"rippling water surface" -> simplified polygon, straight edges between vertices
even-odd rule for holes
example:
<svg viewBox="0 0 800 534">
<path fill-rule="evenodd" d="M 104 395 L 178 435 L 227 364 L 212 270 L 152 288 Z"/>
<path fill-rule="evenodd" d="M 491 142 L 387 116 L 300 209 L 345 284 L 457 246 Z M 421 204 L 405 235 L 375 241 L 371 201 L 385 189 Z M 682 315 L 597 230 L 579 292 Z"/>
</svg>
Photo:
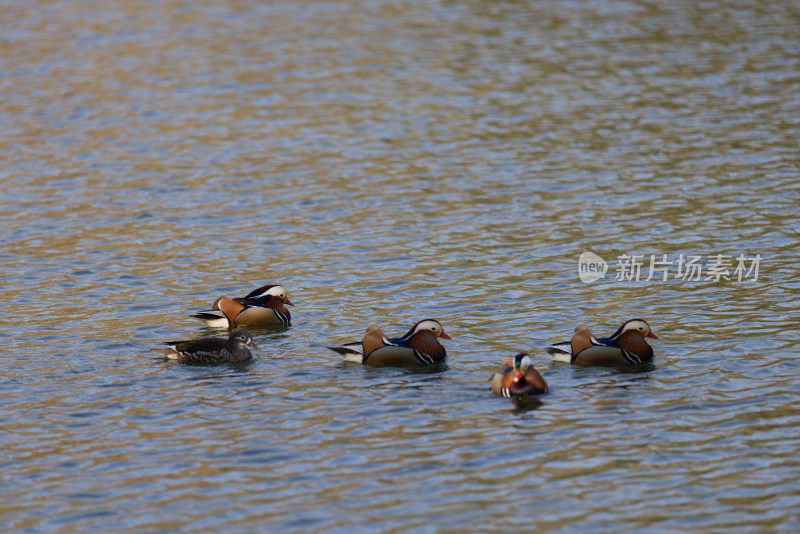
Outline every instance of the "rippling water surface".
<svg viewBox="0 0 800 534">
<path fill-rule="evenodd" d="M 0 378 L 0 529 L 25 532 L 260 531 L 742 531 L 800 531 L 800 385 L 797 258 L 800 251 L 800 11 L 793 2 L 297 2 L 109 2 L 58 0 L 2 3 L 0 7 L 0 276 L 5 304 L 0 329 L 3 363 Z M 148 350 L 161 341 L 214 334 L 188 316 L 221 295 L 240 296 L 261 284 L 285 284 L 295 305 L 289 330 L 254 329 L 258 359 L 244 366 L 192 367 L 159 360 Z M 426 316 L 438 318 L 451 336 L 447 366 L 429 370 L 373 369 L 343 362 L 324 346 L 355 339 L 373 322 L 395 335 Z M 660 337 L 653 366 L 632 370 L 575 368 L 548 360 L 542 349 L 584 322 L 603 335 L 633 316 L 646 318 Z M 486 382 L 501 360 L 527 350 L 552 387 L 549 395 L 523 402 L 493 397 Z M 692 281 L 675 278 L 679 258 L 699 254 L 705 269 L 717 253 L 732 256 L 761 257 L 758 277 Z M 578 256 L 592 250 L 610 264 L 605 278 L 587 285 L 578 278 Z M 620 255 L 643 255 L 641 280 L 619 281 Z M 673 262 L 667 279 L 647 279 L 650 254 Z"/>
</svg>

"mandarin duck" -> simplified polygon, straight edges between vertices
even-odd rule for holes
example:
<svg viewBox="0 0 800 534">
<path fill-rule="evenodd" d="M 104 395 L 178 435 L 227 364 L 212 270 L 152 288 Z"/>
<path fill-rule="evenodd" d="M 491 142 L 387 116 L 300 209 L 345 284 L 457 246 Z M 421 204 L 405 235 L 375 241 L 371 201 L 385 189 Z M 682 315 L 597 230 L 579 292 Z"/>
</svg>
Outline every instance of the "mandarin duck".
<svg viewBox="0 0 800 534">
<path fill-rule="evenodd" d="M 587 327 L 580 325 L 576 328 L 570 341 L 553 344 L 546 349 L 554 360 L 581 365 L 635 365 L 649 361 L 653 358 L 653 350 L 644 338 L 658 339 L 657 335 L 652 332 L 647 322 L 640 319 L 634 319 L 626 322 L 612 335 L 604 338 L 597 338 L 593 336 Z"/>
<path fill-rule="evenodd" d="M 403 336 L 391 338 L 387 338 L 378 326 L 372 325 L 368 327 L 362 341 L 348 343 L 344 345 L 328 348 L 345 356 L 346 360 L 358 363 L 380 366 L 425 366 L 442 362 L 446 357 L 446 349 L 439 343 L 438 338 L 453 339 L 444 332 L 442 325 L 437 320 L 427 319 L 418 322 Z"/>
<path fill-rule="evenodd" d="M 289 299 L 286 291 L 281 285 L 265 285 L 253 291 L 241 298 L 220 297 L 213 302 L 211 310 L 202 311 L 192 316 L 206 321 L 209 327 L 234 328 L 241 325 L 258 326 L 279 325 L 290 326 L 291 315 L 285 305 L 293 305 Z"/>
<path fill-rule="evenodd" d="M 491 391 L 498 396 L 513 397 L 542 394 L 547 392 L 547 385 L 544 379 L 533 366 L 527 354 L 522 353 L 515 356 L 513 360 L 505 359 L 503 368 L 500 372 L 493 375 L 491 379 Z"/>
<path fill-rule="evenodd" d="M 177 341 L 164 343 L 168 348 L 152 348 L 153 352 L 164 354 L 167 358 L 177 360 L 184 363 L 203 364 L 240 363 L 251 359 L 252 355 L 248 347 L 257 348 L 250 334 L 243 330 L 235 330 L 228 338 L 216 337 L 209 337 L 186 341 Z"/>
</svg>

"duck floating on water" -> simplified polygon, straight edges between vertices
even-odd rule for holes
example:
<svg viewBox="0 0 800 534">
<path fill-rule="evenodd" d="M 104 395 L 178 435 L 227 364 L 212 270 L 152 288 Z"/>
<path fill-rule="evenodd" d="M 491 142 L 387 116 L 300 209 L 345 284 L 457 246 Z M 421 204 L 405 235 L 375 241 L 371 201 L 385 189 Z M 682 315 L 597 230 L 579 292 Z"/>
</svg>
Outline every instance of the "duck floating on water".
<svg viewBox="0 0 800 534">
<path fill-rule="evenodd" d="M 547 392 L 547 384 L 538 371 L 534 368 L 528 355 L 524 353 L 519 353 L 513 359 L 505 359 L 503 368 L 500 372 L 493 375 L 491 379 L 491 391 L 498 396 L 507 397 L 514 397 L 543 394 Z"/>
<path fill-rule="evenodd" d="M 378 366 L 424 366 L 431 365 L 444 361 L 446 357 L 446 350 L 437 339 L 453 339 L 445 333 L 441 324 L 436 319 L 426 319 L 416 323 L 405 335 L 388 339 L 378 326 L 370 325 L 367 329 L 362 341 L 349 343 L 339 346 L 328 348 L 345 356 L 345 359 L 352 362 Z"/>
<path fill-rule="evenodd" d="M 288 297 L 288 293 L 282 285 L 264 285 L 246 295 L 245 297 L 237 298 L 220 297 L 213 302 L 211 310 L 202 311 L 191 316 L 204 320 L 210 327 L 227 328 L 233 328 L 244 325 L 251 326 L 264 326 L 275 325 L 290 326 L 291 315 L 286 305 L 293 306 Z"/>
<path fill-rule="evenodd" d="M 641 319 L 633 319 L 627 321 L 611 336 L 600 338 L 593 336 L 587 327 L 580 325 L 576 328 L 570 341 L 565 341 L 551 345 L 546 350 L 555 360 L 578 365 L 612 365 L 627 366 L 636 365 L 653 360 L 653 349 L 647 342 L 645 338 L 659 339 L 657 335 L 653 332 L 647 322 Z"/>
<path fill-rule="evenodd" d="M 208 337 L 185 341 L 165 342 L 166 348 L 152 348 L 153 352 L 164 354 L 167 358 L 177 360 L 184 363 L 202 364 L 240 363 L 252 359 L 252 354 L 248 347 L 257 348 L 252 336 L 244 330 L 235 330 L 228 338 L 218 337 Z"/>
</svg>

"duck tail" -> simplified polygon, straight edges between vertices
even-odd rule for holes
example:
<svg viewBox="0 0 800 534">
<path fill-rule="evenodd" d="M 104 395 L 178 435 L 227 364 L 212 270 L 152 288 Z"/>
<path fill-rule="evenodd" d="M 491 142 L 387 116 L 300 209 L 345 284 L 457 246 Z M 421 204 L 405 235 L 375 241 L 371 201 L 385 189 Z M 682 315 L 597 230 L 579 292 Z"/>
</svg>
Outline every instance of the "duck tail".
<svg viewBox="0 0 800 534">
<path fill-rule="evenodd" d="M 546 352 L 551 356 L 553 360 L 567 363 L 571 363 L 572 353 L 571 342 L 567 341 L 554 344 L 546 348 Z"/>
<path fill-rule="evenodd" d="M 339 346 L 328 346 L 327 348 L 344 356 L 345 360 L 357 363 L 363 363 L 364 356 L 363 353 L 363 346 L 361 342 L 352 342 L 354 343 L 349 343 Z"/>
</svg>

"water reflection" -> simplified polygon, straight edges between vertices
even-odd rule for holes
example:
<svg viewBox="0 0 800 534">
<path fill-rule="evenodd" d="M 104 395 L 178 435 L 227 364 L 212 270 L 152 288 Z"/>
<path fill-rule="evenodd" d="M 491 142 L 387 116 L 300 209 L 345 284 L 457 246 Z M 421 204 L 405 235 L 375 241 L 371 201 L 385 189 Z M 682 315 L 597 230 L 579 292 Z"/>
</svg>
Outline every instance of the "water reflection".
<svg viewBox="0 0 800 534">
<path fill-rule="evenodd" d="M 796 530 L 798 367 L 792 357 L 796 347 L 797 165 L 797 15 L 789 2 L 736 2 L 720 5 L 518 2 L 225 3 L 186 5 L 172 1 L 105 6 L 62 0 L 11 3 L 3 7 L 1 57 L 0 277 L 4 283 L 2 408 L 4 459 L 0 516 L 9 530 L 355 530 L 527 530 L 574 531 L 710 529 Z M 188 316 L 220 296 L 220 279 L 234 289 L 280 279 L 293 293 L 293 326 L 287 330 L 251 329 L 260 348 L 245 367 L 196 368 L 151 360 L 148 348 L 166 340 L 221 335 Z M 576 258 L 588 249 L 607 259 L 625 254 L 762 254 L 763 275 L 757 283 L 579 282 Z M 324 349 L 373 323 L 393 325 L 434 315 L 454 334 L 445 365 L 423 369 L 379 369 L 350 364 Z M 648 317 L 663 338 L 652 365 L 628 369 L 586 369 L 550 363 L 541 349 L 578 323 L 609 324 L 636 316 Z M 509 346 L 528 351 L 552 388 L 546 397 L 506 401 L 490 394 L 486 377 Z M 541 506 L 510 515 L 507 504 L 520 496 Z M 523 458 L 539 467 L 522 473 L 508 458 Z"/>
<path fill-rule="evenodd" d="M 517 397 L 510 399 L 510 401 L 514 408 L 509 412 L 516 415 L 524 414 L 538 409 L 544 405 L 544 403 L 540 398 L 527 396 L 529 397 Z"/>
</svg>

